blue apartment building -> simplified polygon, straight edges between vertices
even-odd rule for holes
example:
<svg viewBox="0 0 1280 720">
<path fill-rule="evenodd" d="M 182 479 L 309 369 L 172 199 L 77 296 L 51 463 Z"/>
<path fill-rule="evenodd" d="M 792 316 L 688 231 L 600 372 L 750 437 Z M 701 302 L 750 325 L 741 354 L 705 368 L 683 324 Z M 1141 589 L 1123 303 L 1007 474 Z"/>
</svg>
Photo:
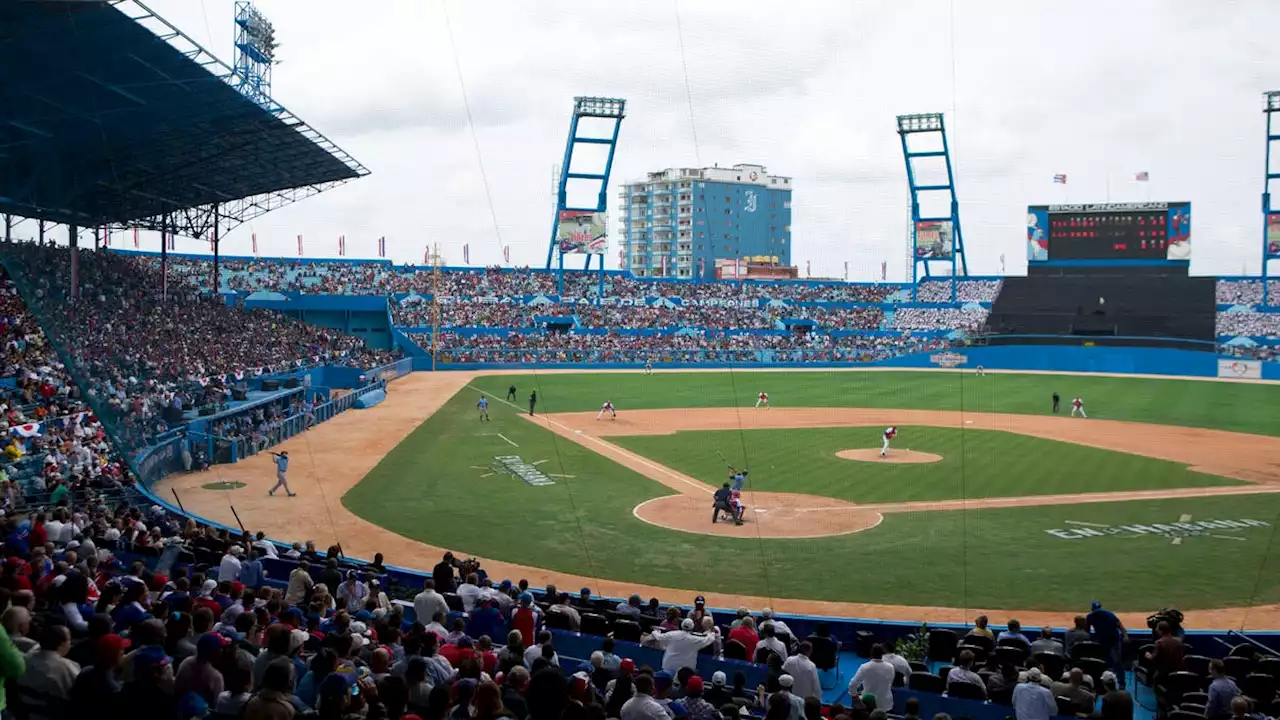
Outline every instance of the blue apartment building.
<svg viewBox="0 0 1280 720">
<path fill-rule="evenodd" d="M 623 266 L 639 277 L 651 277 L 715 279 L 717 266 L 730 268 L 738 260 L 744 268 L 747 259 L 791 266 L 791 178 L 769 174 L 761 165 L 739 164 L 729 168 L 671 169 L 649 173 L 644 180 L 625 184 L 621 191 Z"/>
</svg>

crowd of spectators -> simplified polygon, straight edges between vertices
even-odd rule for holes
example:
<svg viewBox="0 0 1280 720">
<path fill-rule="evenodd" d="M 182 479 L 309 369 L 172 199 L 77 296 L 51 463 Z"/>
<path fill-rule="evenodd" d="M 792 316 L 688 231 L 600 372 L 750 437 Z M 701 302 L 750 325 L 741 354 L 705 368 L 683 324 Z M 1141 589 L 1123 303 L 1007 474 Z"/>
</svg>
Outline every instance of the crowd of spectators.
<svg viewBox="0 0 1280 720">
<path fill-rule="evenodd" d="M 1273 338 L 1280 337 L 1280 312 L 1250 312 L 1218 312 L 1216 318 L 1216 331 L 1219 336 L 1235 336 L 1268 337 Z"/>
<path fill-rule="evenodd" d="M 537 317 L 575 317 L 578 327 L 648 329 L 691 327 L 748 329 L 767 329 L 775 327 L 777 317 L 791 312 L 755 308 L 730 307 L 643 305 L 638 306 L 565 304 L 524 305 L 468 302 L 439 304 L 440 327 L 449 328 L 503 327 L 516 328 L 540 327 Z M 430 327 L 434 319 L 434 307 L 430 302 L 393 304 L 393 321 L 401 327 Z"/>
<path fill-rule="evenodd" d="M 397 355 L 368 348 L 360 338 L 294 320 L 277 312 L 229 307 L 221 297 L 201 293 L 182 281 L 165 283 L 156 267 L 133 256 L 107 252 L 79 252 L 80 298 L 70 297 L 70 251 L 64 248 L 26 243 L 5 246 L 4 253 L 21 274 L 20 282 L 42 324 L 72 364 L 71 374 L 81 379 L 89 401 L 99 413 L 118 419 L 122 427 L 118 439 L 127 437 L 130 448 L 142 447 L 167 426 L 163 419 L 167 407 L 182 411 L 223 396 L 234 379 L 289 370 L 321 362 L 373 367 L 392 361 Z"/>
<path fill-rule="evenodd" d="M 898 335 L 879 335 L 784 332 L 757 334 L 706 331 L 694 333 L 636 334 L 611 332 L 602 334 L 544 332 L 466 335 L 444 332 L 437 336 L 439 351 L 436 359 L 442 363 L 627 363 L 778 362 L 870 362 L 912 353 L 933 351 L 951 346 L 948 340 L 905 333 Z M 424 348 L 431 348 L 431 335 L 411 332 L 410 337 Z"/>
<path fill-rule="evenodd" d="M 956 302 L 972 302 L 989 303 L 994 302 L 1002 287 L 1002 280 L 958 280 L 956 284 Z M 946 303 L 951 302 L 951 281 L 926 280 L 919 283 L 916 290 L 917 294 L 916 301 L 923 303 Z"/>
<path fill-rule="evenodd" d="M 989 309 L 981 307 L 971 308 L 901 308 L 895 311 L 891 320 L 884 325 L 887 329 L 908 331 L 953 330 L 975 331 L 983 327 L 989 314 Z"/>
</svg>

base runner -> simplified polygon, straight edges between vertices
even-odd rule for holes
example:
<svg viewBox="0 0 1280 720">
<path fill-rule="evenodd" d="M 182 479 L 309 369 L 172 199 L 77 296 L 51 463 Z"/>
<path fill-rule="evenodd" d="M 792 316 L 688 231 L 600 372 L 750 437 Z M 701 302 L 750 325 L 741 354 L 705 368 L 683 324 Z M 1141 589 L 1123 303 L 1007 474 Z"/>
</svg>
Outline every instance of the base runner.
<svg viewBox="0 0 1280 720">
<path fill-rule="evenodd" d="M 616 420 L 616 410 L 610 401 L 605 401 L 597 415 L 596 420 L 600 419 L 607 413 L 610 415 L 611 419 Z"/>
<path fill-rule="evenodd" d="M 891 439 L 896 438 L 897 431 L 896 426 L 889 426 L 883 433 L 882 438 L 883 442 L 880 456 L 885 457 L 889 448 Z"/>
</svg>

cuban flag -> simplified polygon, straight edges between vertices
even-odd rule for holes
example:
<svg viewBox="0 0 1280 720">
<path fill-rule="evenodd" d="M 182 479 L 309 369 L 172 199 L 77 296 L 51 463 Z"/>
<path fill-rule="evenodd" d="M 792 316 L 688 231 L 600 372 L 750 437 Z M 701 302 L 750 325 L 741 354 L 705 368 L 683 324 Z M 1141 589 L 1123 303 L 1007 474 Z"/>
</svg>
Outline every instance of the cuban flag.
<svg viewBox="0 0 1280 720">
<path fill-rule="evenodd" d="M 1067 174 L 1055 174 L 1052 181 L 1056 184 L 1067 184 Z"/>
<path fill-rule="evenodd" d="M 234 374 L 235 380 L 240 381 L 244 379 L 244 372 L 242 371 L 236 371 Z"/>
<path fill-rule="evenodd" d="M 10 432 L 23 438 L 33 438 L 41 436 L 42 432 L 42 423 L 29 423 L 12 427 Z"/>
<path fill-rule="evenodd" d="M 1135 181 L 1142 182 L 1149 182 L 1149 172 L 1145 171 L 1135 173 Z"/>
</svg>

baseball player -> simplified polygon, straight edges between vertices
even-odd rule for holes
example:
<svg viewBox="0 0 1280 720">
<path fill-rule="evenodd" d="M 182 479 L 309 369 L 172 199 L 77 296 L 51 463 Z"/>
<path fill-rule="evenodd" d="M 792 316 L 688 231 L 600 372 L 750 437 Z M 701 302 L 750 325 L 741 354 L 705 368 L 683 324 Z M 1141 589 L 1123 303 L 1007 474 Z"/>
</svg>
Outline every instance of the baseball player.
<svg viewBox="0 0 1280 720">
<path fill-rule="evenodd" d="M 735 525 L 743 525 L 743 518 L 745 510 L 745 506 L 741 498 L 741 491 L 735 490 L 731 493 L 730 503 L 733 513 Z"/>
<path fill-rule="evenodd" d="M 1078 396 L 1075 396 L 1072 401 L 1071 417 L 1075 417 L 1078 413 L 1080 417 L 1087 418 L 1087 414 L 1085 412 L 1082 399 Z"/>
<path fill-rule="evenodd" d="M 646 375 L 651 375 L 653 369 L 652 365 L 652 361 L 650 358 L 646 358 L 644 369 Z"/>
<path fill-rule="evenodd" d="M 880 457 L 886 457 L 890 444 L 890 440 L 897 436 L 896 426 L 889 426 L 883 433 L 882 438 L 883 442 Z"/>
<path fill-rule="evenodd" d="M 290 498 L 297 495 L 291 491 L 288 484 L 286 475 L 289 461 L 287 450 L 279 453 L 272 452 L 268 453 L 275 458 L 276 472 L 277 483 L 269 490 L 269 495 L 274 496 L 274 492 L 282 487 Z"/>
<path fill-rule="evenodd" d="M 479 413 L 479 420 L 482 422 L 489 422 L 490 420 L 488 409 L 489 403 L 486 397 L 482 395 L 477 404 L 477 408 Z"/>
<path fill-rule="evenodd" d="M 611 419 L 616 420 L 616 410 L 610 401 L 605 401 L 597 415 L 596 420 L 600 419 L 607 413 L 610 415 Z"/>
<path fill-rule="evenodd" d="M 985 376 L 985 371 L 983 365 L 978 365 L 976 368 L 976 374 L 979 378 Z"/>
<path fill-rule="evenodd" d="M 732 489 L 736 492 L 742 490 L 747 480 L 748 470 L 744 468 L 743 470 L 739 471 L 730 466 L 729 468 L 730 472 L 729 476 L 732 483 Z"/>
<path fill-rule="evenodd" d="M 757 401 L 754 407 L 758 408 L 762 405 L 767 408 L 769 407 L 769 398 L 767 392 L 760 392 L 757 397 Z"/>
</svg>

